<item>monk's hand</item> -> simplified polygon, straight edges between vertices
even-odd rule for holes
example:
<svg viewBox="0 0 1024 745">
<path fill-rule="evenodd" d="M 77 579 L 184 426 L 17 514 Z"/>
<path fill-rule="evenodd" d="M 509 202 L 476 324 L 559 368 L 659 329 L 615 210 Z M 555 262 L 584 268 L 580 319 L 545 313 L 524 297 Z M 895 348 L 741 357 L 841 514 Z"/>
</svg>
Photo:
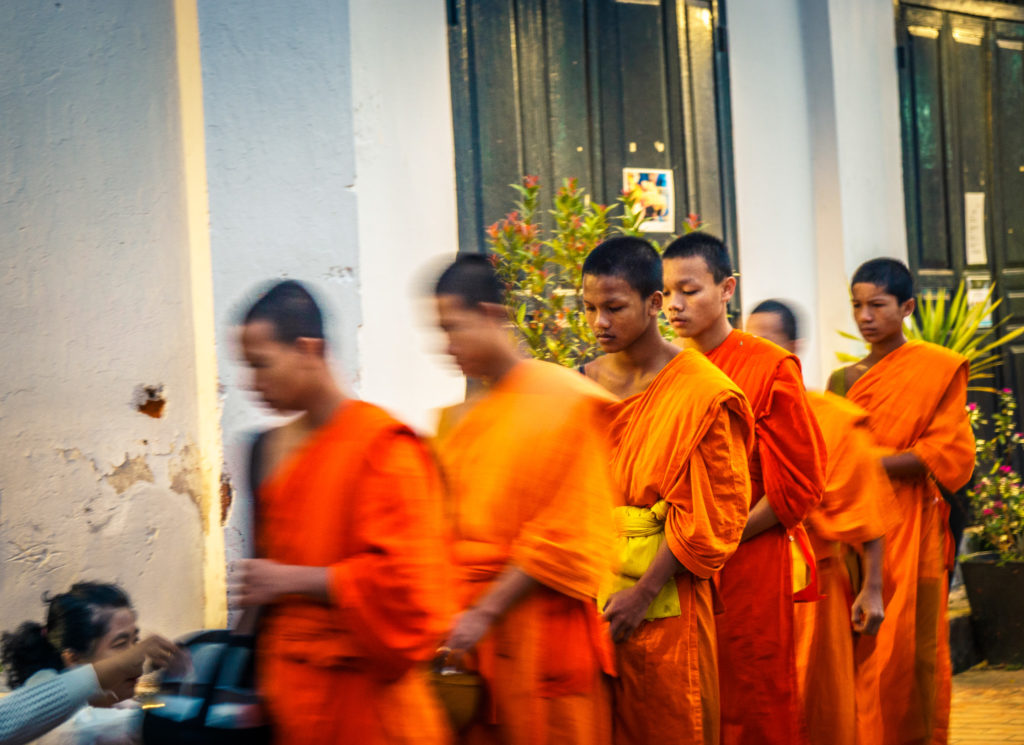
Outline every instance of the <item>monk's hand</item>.
<svg viewBox="0 0 1024 745">
<path fill-rule="evenodd" d="M 258 606 L 273 603 L 282 595 L 288 593 L 287 580 L 287 567 L 274 561 L 265 559 L 249 559 L 232 562 L 228 590 L 232 605 L 236 607 Z"/>
<path fill-rule="evenodd" d="M 603 609 L 603 618 L 610 624 L 610 632 L 614 642 L 625 642 L 644 619 L 648 608 L 655 597 L 639 583 L 631 587 L 612 594 L 607 601 Z"/>
<path fill-rule="evenodd" d="M 485 609 L 478 607 L 473 607 L 456 616 L 454 626 L 444 646 L 460 657 L 462 653 L 472 650 L 491 627 L 495 619 L 494 614 Z"/>
<path fill-rule="evenodd" d="M 851 614 L 851 619 L 854 631 L 867 635 L 876 635 L 884 618 L 884 606 L 881 590 L 865 586 L 858 595 L 853 604 Z"/>
</svg>

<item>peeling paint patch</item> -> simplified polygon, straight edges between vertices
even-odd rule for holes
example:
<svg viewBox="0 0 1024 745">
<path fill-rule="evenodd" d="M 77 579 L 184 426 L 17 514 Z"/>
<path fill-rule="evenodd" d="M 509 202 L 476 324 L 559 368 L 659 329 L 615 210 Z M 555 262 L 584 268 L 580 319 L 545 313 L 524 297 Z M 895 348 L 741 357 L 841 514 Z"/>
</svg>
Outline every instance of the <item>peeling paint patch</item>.
<svg viewBox="0 0 1024 745">
<path fill-rule="evenodd" d="M 227 521 L 233 499 L 233 488 L 228 475 L 226 469 L 222 469 L 220 491 L 220 521 L 221 525 L 225 525 Z"/>
<path fill-rule="evenodd" d="M 356 279 L 354 267 L 349 266 L 336 265 L 328 268 L 327 272 L 323 275 L 326 280 L 339 280 L 345 282 L 352 282 Z"/>
<path fill-rule="evenodd" d="M 118 495 L 122 494 L 134 484 L 140 481 L 155 483 L 154 477 L 144 455 L 129 457 L 126 453 L 124 462 L 109 473 L 104 475 L 103 479 L 114 488 Z"/>
<path fill-rule="evenodd" d="M 169 467 L 170 487 L 173 491 L 189 496 L 199 511 L 202 521 L 204 534 L 207 529 L 207 518 L 202 504 L 203 492 L 201 465 L 198 449 L 190 443 L 183 446 L 178 457 Z"/>
<path fill-rule="evenodd" d="M 160 418 L 167 403 L 162 383 L 157 385 L 139 385 L 133 390 L 132 405 L 137 411 L 153 418 Z"/>
<path fill-rule="evenodd" d="M 32 543 L 27 545 L 22 545 L 10 540 L 13 552 L 5 561 L 28 565 L 39 568 L 55 562 L 62 552 L 52 550 L 45 542 Z"/>
</svg>

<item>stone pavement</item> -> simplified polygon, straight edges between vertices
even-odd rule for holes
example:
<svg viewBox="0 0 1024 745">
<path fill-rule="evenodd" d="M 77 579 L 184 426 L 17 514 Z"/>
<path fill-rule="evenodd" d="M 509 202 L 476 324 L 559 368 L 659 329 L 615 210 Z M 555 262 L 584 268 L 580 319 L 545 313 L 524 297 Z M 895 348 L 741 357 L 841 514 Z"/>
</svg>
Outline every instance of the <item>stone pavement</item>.
<svg viewBox="0 0 1024 745">
<path fill-rule="evenodd" d="M 979 666 L 953 677 L 953 697 L 949 745 L 999 745 L 1003 743 L 1024 743 L 1024 670 L 1008 670 Z"/>
</svg>

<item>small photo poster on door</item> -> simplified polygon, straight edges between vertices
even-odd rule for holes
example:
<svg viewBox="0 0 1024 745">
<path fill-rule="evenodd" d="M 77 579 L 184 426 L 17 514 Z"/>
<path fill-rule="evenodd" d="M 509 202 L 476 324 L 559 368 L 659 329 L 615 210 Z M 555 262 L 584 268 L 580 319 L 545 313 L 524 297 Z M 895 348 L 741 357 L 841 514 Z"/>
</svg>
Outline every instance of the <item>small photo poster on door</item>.
<svg viewBox="0 0 1024 745">
<path fill-rule="evenodd" d="M 640 226 L 641 231 L 655 233 L 673 233 L 675 228 L 675 207 L 673 171 L 666 169 L 628 167 L 623 169 L 623 190 L 634 194 L 637 212 L 643 212 L 644 220 Z"/>
</svg>

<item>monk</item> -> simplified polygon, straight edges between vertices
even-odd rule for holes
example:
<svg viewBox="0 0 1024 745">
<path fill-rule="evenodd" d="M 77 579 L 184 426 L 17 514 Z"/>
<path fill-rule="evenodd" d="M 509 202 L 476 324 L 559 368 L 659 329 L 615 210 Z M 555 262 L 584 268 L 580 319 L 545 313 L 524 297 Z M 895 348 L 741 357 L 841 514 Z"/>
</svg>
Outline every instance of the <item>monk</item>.
<svg viewBox="0 0 1024 745">
<path fill-rule="evenodd" d="M 258 653 L 259 683 L 273 721 L 276 741 L 293 745 L 365 743 L 443 743 L 449 740 L 446 720 L 428 685 L 426 668 L 453 612 L 444 542 L 440 480 L 427 448 L 410 430 L 377 407 L 352 398 L 333 377 L 327 360 L 321 312 L 311 294 L 298 282 L 286 281 L 271 287 L 247 312 L 240 328 L 241 349 L 253 375 L 253 388 L 273 411 L 299 414 L 297 419 L 262 436 L 254 476 L 257 499 L 259 558 L 235 563 L 231 593 L 236 606 L 264 606 Z"/>
<path fill-rule="evenodd" d="M 468 378 L 484 381 L 486 388 L 475 395 L 439 440 L 438 449 L 449 494 L 461 611 L 441 653 L 476 667 L 488 685 L 489 705 L 463 739 L 468 743 L 608 745 L 611 737 L 610 700 L 603 673 L 612 671 L 611 645 L 595 607 L 599 582 L 611 569 L 612 522 L 615 493 L 609 469 L 607 394 L 572 370 L 546 362 L 521 359 L 516 340 L 511 334 L 503 287 L 487 257 L 463 254 L 439 276 L 435 289 L 437 313 L 448 351 Z"/>
<path fill-rule="evenodd" d="M 953 549 L 948 527 L 949 506 L 939 488 L 952 493 L 965 485 L 973 473 L 976 443 L 965 411 L 968 360 L 940 346 L 906 339 L 902 323 L 915 309 L 913 276 L 900 261 L 885 258 L 868 261 L 855 272 L 851 284 L 853 316 L 862 337 L 870 345 L 870 353 L 858 363 L 834 372 L 829 389 L 867 410 L 874 438 L 887 451 L 880 461 L 893 484 L 898 515 L 894 525 L 885 535 L 884 596 L 887 619 L 877 636 L 858 639 L 857 657 L 879 674 L 883 729 L 881 742 L 893 745 L 947 743 L 951 679 L 947 606 L 947 572 L 951 568 Z"/>
<path fill-rule="evenodd" d="M 736 288 L 729 253 L 720 239 L 698 230 L 673 241 L 663 253 L 666 313 L 681 346 L 705 355 L 745 392 L 755 418 L 755 445 L 750 463 L 751 489 L 750 512 L 739 547 L 718 578 L 724 612 L 717 617 L 722 713 L 722 741 L 724 745 L 793 745 L 806 742 L 798 693 L 793 626 L 794 582 L 790 543 L 802 520 L 820 502 L 824 486 L 825 452 L 821 434 L 806 397 L 798 359 L 778 346 L 730 327 L 727 305 Z M 807 599 L 816 598 L 811 585 Z"/>
<path fill-rule="evenodd" d="M 583 367 L 583 372 L 618 397 L 614 406 L 612 466 L 626 503 L 616 510 L 620 570 L 599 600 L 616 644 L 618 676 L 614 683 L 614 735 L 617 745 L 648 743 L 716 745 L 719 741 L 718 667 L 716 658 L 715 595 L 711 579 L 734 554 L 747 520 L 750 485 L 747 462 L 752 442 L 753 419 L 741 390 L 698 352 L 678 349 L 661 336 L 658 325 L 662 302 L 662 266 L 655 248 L 640 238 L 618 237 L 603 242 L 588 255 L 583 266 L 583 299 L 586 318 L 604 354 Z"/>
<path fill-rule="evenodd" d="M 810 403 L 823 434 L 828 456 L 823 501 L 804 518 L 817 567 L 818 589 L 823 597 L 816 603 L 797 603 L 795 610 L 797 669 L 805 720 L 811 745 L 869 745 L 880 741 L 879 710 L 877 678 L 856 676 L 854 657 L 855 634 L 874 636 L 884 620 L 882 566 L 884 536 L 887 524 L 882 511 L 892 512 L 892 488 L 884 471 L 879 465 L 865 410 L 831 393 L 808 392 Z M 797 315 L 784 301 L 770 300 L 758 304 L 748 317 L 744 330 L 796 354 L 799 343 Z"/>
</svg>

